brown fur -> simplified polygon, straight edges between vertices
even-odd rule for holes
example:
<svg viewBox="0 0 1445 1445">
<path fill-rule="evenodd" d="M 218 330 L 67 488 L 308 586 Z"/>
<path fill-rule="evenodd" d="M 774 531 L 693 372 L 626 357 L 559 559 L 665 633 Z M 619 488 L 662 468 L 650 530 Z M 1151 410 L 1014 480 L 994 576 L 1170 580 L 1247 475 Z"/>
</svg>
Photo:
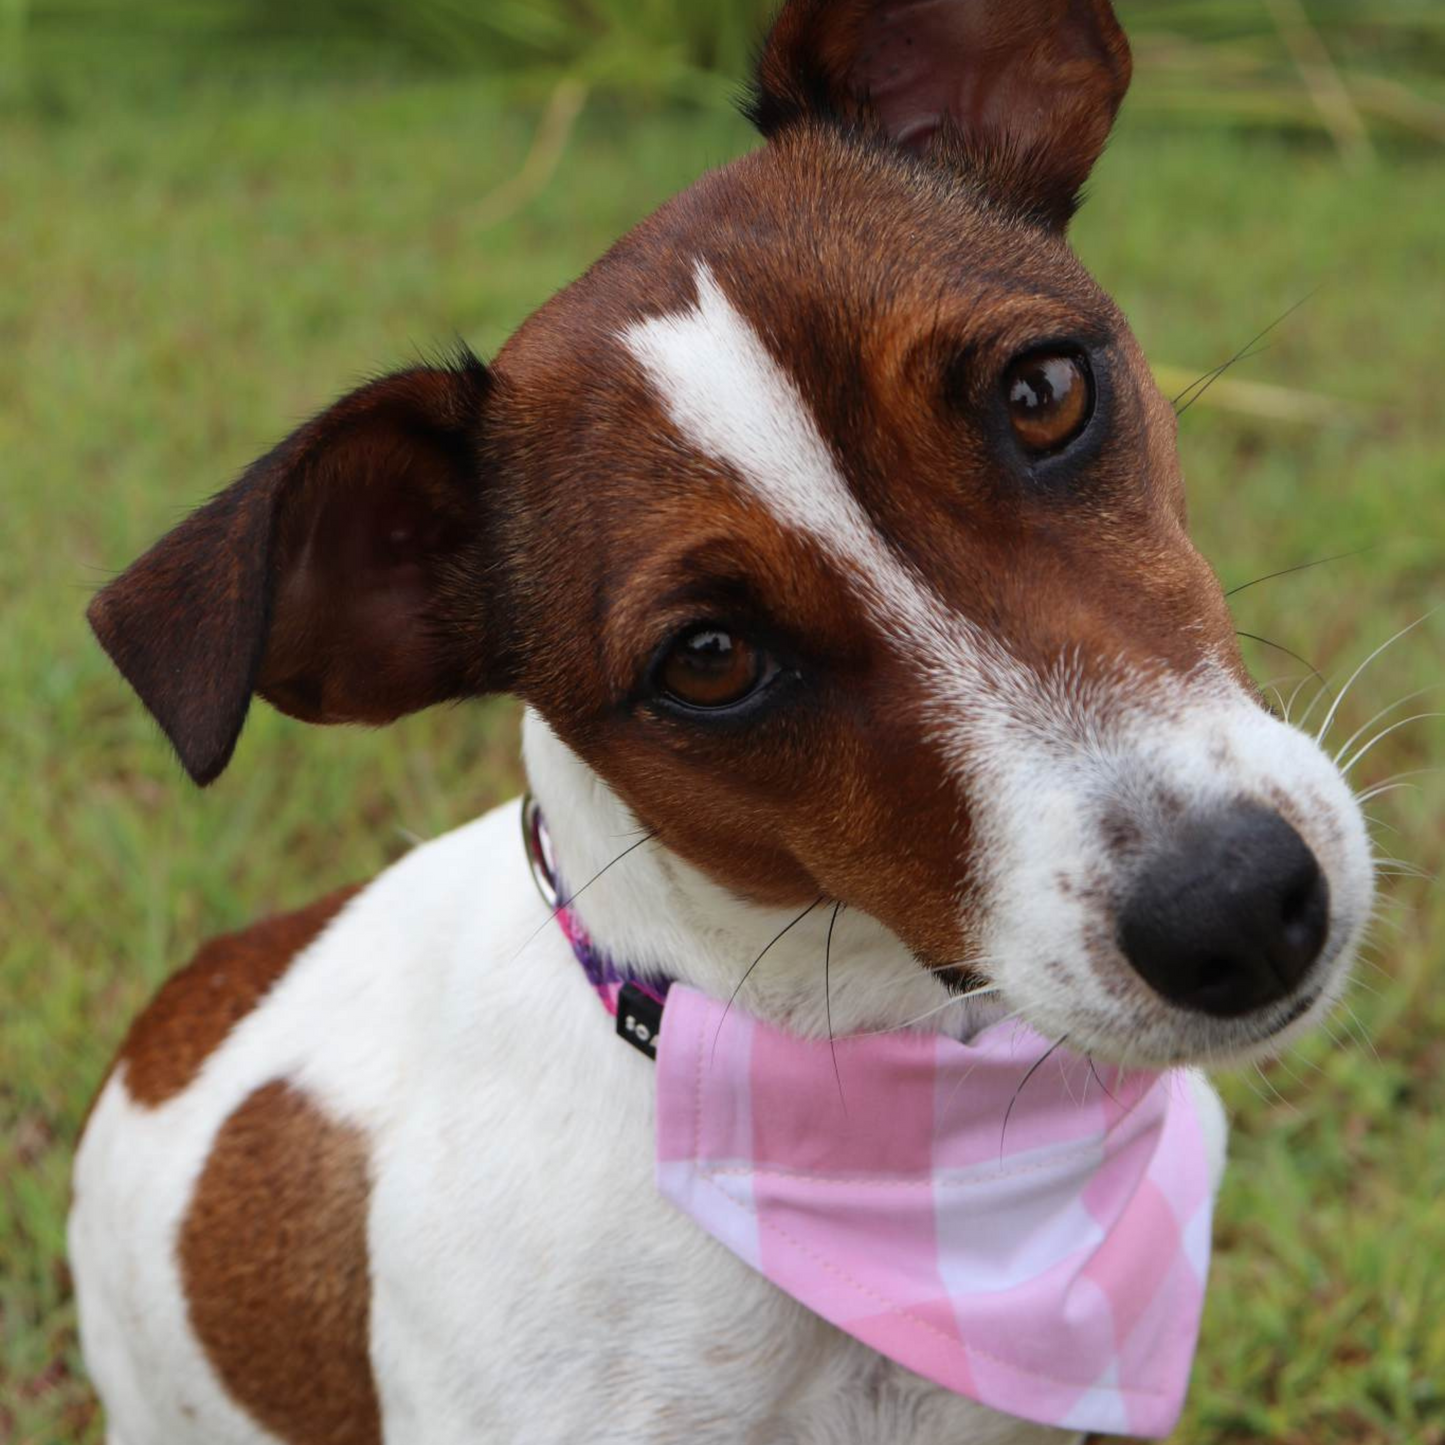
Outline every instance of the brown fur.
<svg viewBox="0 0 1445 1445">
<path fill-rule="evenodd" d="M 220 1128 L 183 1222 L 176 1248 L 192 1326 L 219 1378 L 237 1404 L 287 1445 L 381 1445 L 380 1411 L 369 1356 L 370 1283 L 367 1246 L 368 1158 L 366 1139 L 357 1131 L 331 1120 L 300 1092 L 280 1079 L 253 1092 Z"/>
<path fill-rule="evenodd" d="M 203 945 L 189 965 L 170 978 L 131 1027 L 113 1067 L 124 1065 L 127 1094 L 139 1104 L 156 1108 L 189 1086 L 205 1061 L 282 976 L 295 956 L 316 939 L 360 887 L 340 889 L 300 910 L 265 919 L 241 931 L 211 939 Z"/>
<path fill-rule="evenodd" d="M 453 368 L 417 368 L 375 381 L 344 398 L 252 465 L 242 478 L 184 521 L 93 600 L 87 615 L 98 638 L 170 737 L 189 773 L 202 785 L 218 776 L 230 758 L 255 691 L 286 712 L 313 722 L 388 722 L 404 713 L 477 690 L 476 678 L 492 650 L 479 646 L 466 655 L 442 646 L 434 610 L 444 575 L 462 543 L 483 525 L 475 431 L 491 379 L 468 353 Z"/>
</svg>

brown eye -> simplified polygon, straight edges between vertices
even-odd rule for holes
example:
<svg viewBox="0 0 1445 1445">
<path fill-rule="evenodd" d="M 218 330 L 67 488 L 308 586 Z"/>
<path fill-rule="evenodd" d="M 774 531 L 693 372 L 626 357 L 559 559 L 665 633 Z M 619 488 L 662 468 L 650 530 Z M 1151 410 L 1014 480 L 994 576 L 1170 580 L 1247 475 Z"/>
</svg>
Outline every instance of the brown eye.
<svg viewBox="0 0 1445 1445">
<path fill-rule="evenodd" d="M 1004 382 L 1012 427 L 1018 440 L 1031 452 L 1041 454 L 1059 450 L 1080 434 L 1092 411 L 1092 385 L 1087 367 L 1080 355 L 1064 352 L 1037 352 L 1013 361 L 1005 375 Z"/>
<path fill-rule="evenodd" d="M 704 709 L 723 708 L 741 701 L 766 680 L 770 664 L 767 654 L 736 634 L 720 627 L 703 625 L 680 637 L 664 657 L 659 676 L 660 687 L 670 697 L 691 707 Z"/>
</svg>

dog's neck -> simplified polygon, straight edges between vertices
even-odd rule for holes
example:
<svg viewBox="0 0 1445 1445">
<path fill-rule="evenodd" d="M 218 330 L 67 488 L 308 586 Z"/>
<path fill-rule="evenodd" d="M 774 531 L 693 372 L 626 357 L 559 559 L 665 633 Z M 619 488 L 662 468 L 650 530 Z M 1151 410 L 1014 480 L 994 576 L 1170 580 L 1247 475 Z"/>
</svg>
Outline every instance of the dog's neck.
<svg viewBox="0 0 1445 1445">
<path fill-rule="evenodd" d="M 899 939 L 870 916 L 845 908 L 835 915 L 832 900 L 821 900 L 801 919 L 806 903 L 790 909 L 750 903 L 719 886 L 656 839 L 596 773 L 561 741 L 540 716 L 529 710 L 524 722 L 524 754 L 529 783 L 547 821 L 564 892 L 598 948 L 626 968 L 676 980 L 717 998 L 730 999 L 751 1014 L 812 1038 L 913 1024 L 964 1036 L 985 1017 L 983 1004 L 952 1002 L 943 984 L 920 965 Z"/>
</svg>

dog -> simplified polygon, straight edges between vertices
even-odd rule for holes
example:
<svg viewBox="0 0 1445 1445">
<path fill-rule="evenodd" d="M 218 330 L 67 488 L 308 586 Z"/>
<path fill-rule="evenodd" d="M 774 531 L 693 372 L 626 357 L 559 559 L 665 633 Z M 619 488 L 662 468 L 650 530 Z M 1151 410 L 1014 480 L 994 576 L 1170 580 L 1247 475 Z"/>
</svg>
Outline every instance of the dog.
<svg viewBox="0 0 1445 1445">
<path fill-rule="evenodd" d="M 1312 1026 L 1339 995 L 1371 906 L 1371 850 L 1354 796 L 1316 743 L 1269 715 L 1245 671 L 1219 583 L 1188 540 L 1173 416 L 1124 320 L 1069 251 L 1064 232 L 1129 84 L 1130 50 L 1107 0 L 787 0 L 762 46 L 748 109 L 765 143 L 667 203 L 526 322 L 489 366 L 469 354 L 371 381 L 305 424 L 96 595 L 93 630 L 202 786 L 226 767 L 254 694 L 309 722 L 378 724 L 438 703 L 505 691 L 522 699 L 529 797 L 416 849 L 373 881 L 205 945 L 135 1022 L 98 1096 L 78 1150 L 69 1237 L 86 1362 L 107 1410 L 109 1445 L 653 1441 L 1043 1445 L 1104 1428 L 1063 1412 L 1002 1409 L 774 1281 L 659 1195 L 651 1156 L 676 1008 L 709 1009 L 712 1062 L 726 1078 L 734 1030 L 835 1063 L 841 1112 L 809 1102 L 800 1148 L 875 1127 L 848 1041 L 945 1049 L 1026 1027 L 1099 1079 L 1085 1112 L 1139 1071 L 1184 1085 L 1212 1192 L 1223 1160 L 1223 1117 L 1195 1065 L 1257 1057 Z M 1021 1053 L 1008 1081 L 1021 1108 L 1055 1076 Z M 1123 1266 L 1146 1242 L 1124 1231 Z"/>
</svg>

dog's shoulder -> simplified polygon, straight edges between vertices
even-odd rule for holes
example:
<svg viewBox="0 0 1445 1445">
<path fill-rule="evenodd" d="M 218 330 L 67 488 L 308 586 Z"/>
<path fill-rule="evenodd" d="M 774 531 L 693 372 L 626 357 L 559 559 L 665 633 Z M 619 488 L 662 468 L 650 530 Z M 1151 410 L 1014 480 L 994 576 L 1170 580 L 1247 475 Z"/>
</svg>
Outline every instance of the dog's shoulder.
<svg viewBox="0 0 1445 1445">
<path fill-rule="evenodd" d="M 267 917 L 239 930 L 206 941 L 187 965 L 170 977 L 131 1026 L 111 1068 L 124 1067 L 127 1091 L 135 1102 L 155 1108 L 184 1090 L 194 1079 L 205 1061 L 284 976 L 293 961 L 320 937 L 364 885 L 356 884 L 334 891 L 300 909 Z"/>
<path fill-rule="evenodd" d="M 440 1043 L 461 958 L 511 947 L 522 928 L 504 906 L 526 900 L 516 804 L 411 850 L 377 878 L 213 939 L 163 985 L 126 1035 L 78 1146 L 69 1241 L 87 1323 L 86 1356 L 108 1399 L 135 1402 L 129 1438 L 372 1442 L 381 1439 L 379 1403 L 370 1363 L 371 1251 L 367 1224 L 374 1187 L 384 1171 L 377 1138 L 405 1124 L 409 1084 L 424 1088 L 448 1067 Z"/>
<path fill-rule="evenodd" d="M 158 1109 L 177 1099 L 195 1084 L 208 1063 L 257 1012 L 274 1012 L 284 990 L 292 993 L 285 1011 L 314 1022 L 343 1010 L 354 1028 L 373 1024 L 381 1032 L 397 1032 L 413 1009 L 396 1007 L 399 1000 L 413 1004 L 445 976 L 447 960 L 467 921 L 494 856 L 510 850 L 518 833 L 514 804 L 417 847 L 373 879 L 333 890 L 302 907 L 271 915 L 203 942 L 190 961 L 167 979 L 132 1024 L 97 1091 L 97 1099 L 113 1076 L 122 1078 L 127 1098 L 143 1108 Z M 311 977 L 303 982 L 295 965 L 304 959 Z M 482 917 L 481 924 L 506 920 Z"/>
</svg>

